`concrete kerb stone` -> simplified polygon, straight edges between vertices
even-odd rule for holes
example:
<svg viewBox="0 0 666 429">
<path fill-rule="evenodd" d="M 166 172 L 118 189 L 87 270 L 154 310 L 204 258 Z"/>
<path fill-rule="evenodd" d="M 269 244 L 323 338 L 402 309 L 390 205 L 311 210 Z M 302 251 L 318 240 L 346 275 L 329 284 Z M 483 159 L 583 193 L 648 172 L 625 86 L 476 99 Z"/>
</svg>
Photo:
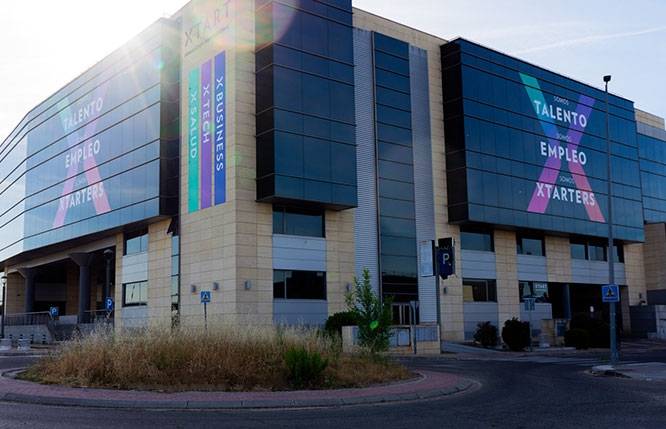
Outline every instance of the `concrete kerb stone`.
<svg viewBox="0 0 666 429">
<path fill-rule="evenodd" d="M 104 408 L 147 409 L 246 409 L 289 408 L 314 408 L 365 405 L 433 399 L 463 392 L 479 384 L 456 375 L 426 371 L 415 371 L 421 376 L 417 379 L 365 388 L 350 389 L 280 392 L 190 392 L 168 393 L 144 391 L 126 391 L 105 389 L 73 388 L 62 386 L 47 385 L 21 380 L 14 377 L 25 368 L 18 368 L 4 371 L 0 380 L 0 400 L 4 401 L 44 405 Z"/>
</svg>

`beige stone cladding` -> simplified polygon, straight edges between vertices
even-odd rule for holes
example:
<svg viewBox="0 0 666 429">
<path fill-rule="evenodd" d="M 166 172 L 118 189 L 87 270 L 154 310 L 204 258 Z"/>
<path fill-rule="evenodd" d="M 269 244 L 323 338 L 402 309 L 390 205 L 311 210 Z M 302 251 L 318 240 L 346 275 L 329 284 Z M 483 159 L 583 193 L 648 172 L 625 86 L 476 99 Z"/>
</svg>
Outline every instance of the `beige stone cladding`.
<svg viewBox="0 0 666 429">
<path fill-rule="evenodd" d="M 572 278 L 571 265 L 571 252 L 569 239 L 565 237 L 545 236 L 545 252 L 547 265 L 548 281 L 552 283 L 570 283 Z"/>
<path fill-rule="evenodd" d="M 644 260 L 644 252 L 645 248 L 643 244 L 638 243 L 636 244 L 628 244 L 624 245 L 624 263 L 626 280 L 628 291 L 629 305 L 639 305 L 641 301 L 646 301 L 646 274 Z"/>
<path fill-rule="evenodd" d="M 433 173 L 436 234 L 437 238 L 453 237 L 455 241 L 456 254 L 460 256 L 459 233 L 459 227 L 448 223 L 447 187 L 444 133 L 443 108 L 443 97 L 440 46 L 447 41 L 437 37 L 358 9 L 354 9 L 354 26 L 370 31 L 375 31 L 402 40 L 427 51 L 428 55 L 428 71 L 430 94 L 430 110 L 432 159 Z M 441 294 L 440 305 L 442 321 L 441 332 L 442 339 L 462 341 L 464 337 L 463 312 L 462 278 L 458 275 L 441 282 Z M 460 265 L 459 260 L 455 271 L 460 272 Z"/>
<path fill-rule="evenodd" d="M 520 306 L 517 267 L 516 236 L 515 232 L 499 230 L 495 230 L 494 235 L 494 244 L 496 259 L 496 275 L 498 314 L 498 320 L 500 329 L 506 320 L 520 317 Z"/>
<path fill-rule="evenodd" d="M 219 283 L 219 290 L 212 292 L 212 302 L 208 305 L 209 320 L 231 322 L 272 323 L 272 262 L 271 258 L 272 210 L 270 205 L 255 203 L 256 193 L 254 46 L 254 1 L 196 0 L 189 3 L 181 12 L 185 32 L 202 25 L 193 46 L 185 46 L 188 42 L 184 36 L 181 83 L 182 141 L 188 142 L 188 105 L 187 82 L 189 71 L 223 51 L 226 57 L 226 203 L 189 213 L 187 205 L 188 185 L 187 144 L 181 146 L 181 323 L 186 326 L 203 324 L 203 313 L 199 295 L 201 289 L 211 290 L 213 283 Z M 216 17 L 212 23 L 205 20 Z"/>
<path fill-rule="evenodd" d="M 342 211 L 327 211 L 325 215 L 327 271 L 326 277 L 327 285 L 328 312 L 331 314 L 345 310 L 345 301 L 346 285 L 353 283 L 355 263 L 354 240 L 354 209 Z"/>
<path fill-rule="evenodd" d="M 636 121 L 658 128 L 665 129 L 665 123 L 664 118 L 660 117 L 644 111 L 635 108 L 635 113 Z"/>
<path fill-rule="evenodd" d="M 167 233 L 171 220 L 164 220 L 149 225 L 148 232 L 148 282 L 147 297 L 149 324 L 153 326 L 170 326 L 171 320 L 171 242 L 171 234 Z"/>
<path fill-rule="evenodd" d="M 662 224 L 647 224 L 645 227 L 645 240 L 643 252 L 644 256 L 644 273 L 646 286 L 646 290 L 666 289 L 666 225 Z"/>
<path fill-rule="evenodd" d="M 10 314 L 23 313 L 25 310 L 25 300 L 24 296 L 25 282 L 23 277 L 17 272 L 7 274 L 6 293 L 6 305 L 5 314 Z"/>
</svg>

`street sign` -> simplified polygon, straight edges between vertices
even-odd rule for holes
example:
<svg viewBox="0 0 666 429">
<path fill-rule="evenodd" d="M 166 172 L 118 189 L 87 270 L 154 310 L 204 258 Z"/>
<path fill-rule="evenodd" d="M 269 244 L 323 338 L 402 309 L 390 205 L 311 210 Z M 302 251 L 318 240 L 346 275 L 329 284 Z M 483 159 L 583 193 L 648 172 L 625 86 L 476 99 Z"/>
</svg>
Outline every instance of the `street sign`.
<svg viewBox="0 0 666 429">
<path fill-rule="evenodd" d="M 602 301 L 606 303 L 616 303 L 620 301 L 619 288 L 617 284 L 608 284 L 602 286 Z"/>
<path fill-rule="evenodd" d="M 206 304 L 211 302 L 211 292 L 209 291 L 201 291 L 200 294 L 201 303 L 204 304 Z"/>
<path fill-rule="evenodd" d="M 535 305 L 536 299 L 534 298 L 528 297 L 530 298 L 524 298 L 524 305 L 525 311 L 526 311 L 530 312 L 535 310 Z"/>
<path fill-rule="evenodd" d="M 51 316 L 52 317 L 54 318 L 59 316 L 59 307 L 53 306 L 51 308 L 50 306 L 49 312 Z"/>
<path fill-rule="evenodd" d="M 421 277 L 430 277 L 435 275 L 434 252 L 434 240 L 429 240 L 425 241 L 421 241 L 419 244 L 419 254 L 420 258 L 419 265 L 419 273 Z"/>
<path fill-rule="evenodd" d="M 438 275 L 443 279 L 446 279 L 455 273 L 455 252 L 454 243 L 452 238 L 438 239 L 437 260 Z"/>
<path fill-rule="evenodd" d="M 114 307 L 114 301 L 111 297 L 107 297 L 105 300 L 105 307 L 106 311 L 110 312 L 113 311 Z"/>
</svg>

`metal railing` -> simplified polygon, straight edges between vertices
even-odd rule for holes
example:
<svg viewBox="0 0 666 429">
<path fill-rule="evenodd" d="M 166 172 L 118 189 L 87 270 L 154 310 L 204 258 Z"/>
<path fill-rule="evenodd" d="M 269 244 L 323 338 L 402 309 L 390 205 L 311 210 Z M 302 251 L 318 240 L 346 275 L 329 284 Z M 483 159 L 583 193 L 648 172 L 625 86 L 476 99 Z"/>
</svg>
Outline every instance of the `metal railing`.
<svg viewBox="0 0 666 429">
<path fill-rule="evenodd" d="M 86 311 L 86 319 L 85 323 L 113 323 L 113 312 L 110 312 L 104 309 L 98 310 L 92 310 Z"/>
<path fill-rule="evenodd" d="M 36 325 L 46 325 L 53 319 L 48 311 L 43 311 L 41 312 L 33 312 L 23 313 L 9 314 L 5 315 L 4 325 L 7 326 Z"/>
</svg>

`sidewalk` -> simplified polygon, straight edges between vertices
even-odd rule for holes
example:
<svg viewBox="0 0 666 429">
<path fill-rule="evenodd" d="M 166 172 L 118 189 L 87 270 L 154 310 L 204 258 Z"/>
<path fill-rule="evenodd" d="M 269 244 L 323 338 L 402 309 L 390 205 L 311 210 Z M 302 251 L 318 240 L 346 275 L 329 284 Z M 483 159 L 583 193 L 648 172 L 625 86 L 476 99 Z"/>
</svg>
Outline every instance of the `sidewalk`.
<svg viewBox="0 0 666 429">
<path fill-rule="evenodd" d="M 619 364 L 614 366 L 608 365 L 601 365 L 593 367 L 591 371 L 593 375 L 599 375 L 621 377 L 647 381 L 666 381 L 666 363 L 658 362 L 649 362 L 645 363 Z"/>
<path fill-rule="evenodd" d="M 408 401 L 441 397 L 465 391 L 479 384 L 456 375 L 427 371 L 415 371 L 420 375 L 417 379 L 391 384 L 355 389 L 265 392 L 208 392 L 198 391 L 171 393 L 144 391 L 128 391 L 107 389 L 77 388 L 40 384 L 16 379 L 11 377 L 23 369 L 16 369 L 4 372 L 0 380 L 0 401 L 5 401 L 47 405 L 118 408 L 163 409 L 231 409 L 323 407 Z"/>
</svg>

